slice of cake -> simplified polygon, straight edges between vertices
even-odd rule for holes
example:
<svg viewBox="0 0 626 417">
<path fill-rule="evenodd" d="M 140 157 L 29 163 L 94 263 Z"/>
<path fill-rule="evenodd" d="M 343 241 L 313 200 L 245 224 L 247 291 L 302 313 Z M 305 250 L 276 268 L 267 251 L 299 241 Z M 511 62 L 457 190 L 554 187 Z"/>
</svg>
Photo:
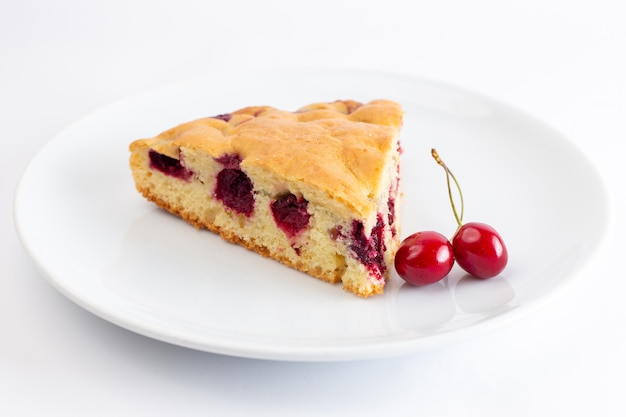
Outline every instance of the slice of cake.
<svg viewBox="0 0 626 417">
<path fill-rule="evenodd" d="M 294 112 L 283 111 L 267 106 L 250 107 L 229 113 L 188 122 L 168 130 L 153 138 L 134 141 L 130 146 L 130 164 L 137 189 L 150 201 L 196 226 L 219 233 L 225 240 L 238 244 L 310 275 L 332 283 L 342 282 L 344 289 L 364 297 L 383 292 L 399 241 L 398 225 L 400 162 L 399 132 L 402 122 L 403 112 L 399 104 L 388 100 L 376 100 L 364 104 L 353 101 L 311 104 Z"/>
</svg>

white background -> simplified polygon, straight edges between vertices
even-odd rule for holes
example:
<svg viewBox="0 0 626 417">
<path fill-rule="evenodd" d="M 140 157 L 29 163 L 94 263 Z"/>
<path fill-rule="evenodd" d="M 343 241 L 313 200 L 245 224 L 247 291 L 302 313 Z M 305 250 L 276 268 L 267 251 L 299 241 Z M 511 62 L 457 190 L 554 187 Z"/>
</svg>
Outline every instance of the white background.
<svg viewBox="0 0 626 417">
<path fill-rule="evenodd" d="M 626 137 L 626 11 L 621 0 L 568 1 L 552 0 L 330 1 L 157 1 L 121 0 L 93 1 L 0 0 L 0 214 L 0 416 L 126 416 L 283 415 L 338 416 L 425 415 L 432 416 L 626 415 L 626 304 L 622 260 L 624 252 L 625 171 L 621 143 Z M 599 170 L 608 187 L 615 216 L 609 240 L 584 278 L 531 314 L 503 328 L 438 349 L 395 358 L 343 363 L 288 363 L 235 358 L 194 351 L 145 338 L 115 326 L 74 305 L 46 282 L 22 248 L 13 226 L 13 195 L 20 175 L 39 149 L 65 126 L 105 104 L 168 82 L 208 73 L 218 68 L 342 67 L 400 72 L 456 85 L 505 101 L 551 124 L 585 152 Z"/>
</svg>

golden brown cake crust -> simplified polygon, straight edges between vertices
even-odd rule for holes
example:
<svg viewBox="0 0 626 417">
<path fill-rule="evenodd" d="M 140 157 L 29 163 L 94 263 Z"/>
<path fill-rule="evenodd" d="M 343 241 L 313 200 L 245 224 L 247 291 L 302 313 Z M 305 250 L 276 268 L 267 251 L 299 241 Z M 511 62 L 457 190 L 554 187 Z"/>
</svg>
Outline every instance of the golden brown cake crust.
<svg viewBox="0 0 626 417">
<path fill-rule="evenodd" d="M 367 217 L 376 211 L 381 174 L 393 137 L 398 136 L 404 114 L 399 104 L 388 100 L 375 100 L 364 104 L 354 101 L 339 101 L 331 103 L 317 103 L 302 108 L 296 112 L 283 111 L 267 106 L 248 107 L 231 113 L 229 121 L 213 117 L 200 119 L 177 126 L 162 133 L 155 138 L 139 140 L 132 143 L 131 148 L 148 146 L 164 154 L 177 158 L 180 147 L 203 150 L 213 157 L 218 158 L 226 154 L 236 154 L 242 157 L 241 169 L 262 168 L 290 181 L 308 182 L 351 210 L 359 217 Z"/>
</svg>

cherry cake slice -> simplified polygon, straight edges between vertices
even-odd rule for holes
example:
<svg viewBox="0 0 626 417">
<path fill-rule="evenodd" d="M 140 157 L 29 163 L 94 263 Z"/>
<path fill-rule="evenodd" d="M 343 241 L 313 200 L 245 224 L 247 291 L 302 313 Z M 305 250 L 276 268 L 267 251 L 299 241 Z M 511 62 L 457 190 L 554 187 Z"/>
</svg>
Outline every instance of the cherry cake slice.
<svg viewBox="0 0 626 417">
<path fill-rule="evenodd" d="M 339 101 L 311 104 L 292 112 L 265 106 L 250 107 L 181 124 L 152 138 L 136 140 L 130 144 L 130 165 L 137 190 L 148 200 L 194 225 L 217 233 L 225 239 L 315 277 L 333 283 L 341 282 L 344 289 L 362 297 L 383 293 L 399 243 L 400 152 L 399 137 L 403 114 L 400 104 L 387 100 L 376 100 L 365 103 L 348 100 Z"/>
</svg>

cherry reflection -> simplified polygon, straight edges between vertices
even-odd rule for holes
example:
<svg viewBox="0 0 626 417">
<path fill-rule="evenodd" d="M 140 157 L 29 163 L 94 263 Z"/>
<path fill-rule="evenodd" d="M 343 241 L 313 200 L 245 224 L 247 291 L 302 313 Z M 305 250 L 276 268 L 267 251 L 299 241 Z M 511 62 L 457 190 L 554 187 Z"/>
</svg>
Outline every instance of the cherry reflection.
<svg viewBox="0 0 626 417">
<path fill-rule="evenodd" d="M 483 316 L 508 306 L 515 297 L 515 291 L 508 281 L 501 275 L 487 280 L 474 278 L 468 274 L 463 275 L 457 270 L 441 281 L 430 285 L 416 286 L 406 283 L 399 286 L 391 298 L 394 322 L 398 327 L 409 330 L 416 330 L 433 331 L 449 322 L 473 316 Z"/>
</svg>

